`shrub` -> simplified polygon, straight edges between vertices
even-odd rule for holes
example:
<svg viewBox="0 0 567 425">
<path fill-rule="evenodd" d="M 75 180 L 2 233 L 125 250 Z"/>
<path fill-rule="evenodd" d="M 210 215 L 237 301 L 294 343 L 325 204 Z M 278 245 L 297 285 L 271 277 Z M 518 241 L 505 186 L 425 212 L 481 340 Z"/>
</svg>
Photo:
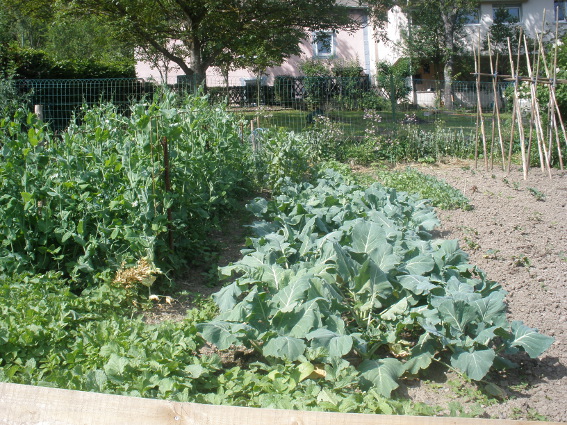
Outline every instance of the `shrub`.
<svg viewBox="0 0 567 425">
<path fill-rule="evenodd" d="M 9 45 L 9 47 L 0 50 L 0 65 L 4 74 L 9 71 L 13 72 L 15 78 L 41 79 L 77 79 L 100 78 L 136 78 L 135 69 L 133 61 L 124 61 L 102 62 L 83 60 L 56 60 L 47 53 L 41 50 L 28 48 L 23 48 L 13 45 Z"/>
<path fill-rule="evenodd" d="M 256 147 L 254 155 L 254 174 L 257 186 L 263 188 L 278 192 L 284 178 L 288 177 L 296 181 L 303 181 L 308 175 L 311 168 L 309 160 L 309 150 L 303 135 L 279 129 L 277 130 L 267 130 L 260 132 L 256 131 L 254 135 L 254 143 Z"/>
</svg>

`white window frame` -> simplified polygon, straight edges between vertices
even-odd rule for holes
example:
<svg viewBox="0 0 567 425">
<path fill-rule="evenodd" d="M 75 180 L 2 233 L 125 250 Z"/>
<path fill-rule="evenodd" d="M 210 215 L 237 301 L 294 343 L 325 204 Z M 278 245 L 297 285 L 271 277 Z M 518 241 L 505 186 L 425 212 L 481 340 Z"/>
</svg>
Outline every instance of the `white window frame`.
<svg viewBox="0 0 567 425">
<path fill-rule="evenodd" d="M 556 21 L 563 22 L 567 22 L 567 1 L 563 0 L 564 1 L 554 1 L 554 12 Z"/>
<path fill-rule="evenodd" d="M 509 11 L 512 9 L 517 9 L 518 11 L 518 19 L 517 23 L 522 22 L 522 10 L 521 3 L 510 3 L 506 4 L 493 4 L 492 7 L 493 10 L 492 17 L 494 20 L 496 11 L 500 9 L 504 9 Z M 509 14 L 512 16 L 514 15 Z"/>
<path fill-rule="evenodd" d="M 336 45 L 336 36 L 335 32 L 331 31 L 320 31 L 313 34 L 313 53 L 314 57 L 321 58 L 327 58 L 331 57 L 335 55 Z M 322 41 L 319 41 L 316 39 L 322 35 L 329 36 L 329 41 L 330 43 L 329 48 L 324 51 L 320 48 Z"/>
</svg>

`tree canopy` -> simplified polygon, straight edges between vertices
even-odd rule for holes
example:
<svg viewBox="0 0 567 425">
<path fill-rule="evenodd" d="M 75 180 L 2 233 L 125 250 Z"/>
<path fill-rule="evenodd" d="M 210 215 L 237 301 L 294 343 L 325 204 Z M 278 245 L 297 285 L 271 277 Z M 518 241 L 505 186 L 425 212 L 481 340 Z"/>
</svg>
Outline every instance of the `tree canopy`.
<svg viewBox="0 0 567 425">
<path fill-rule="evenodd" d="M 464 39 L 462 30 L 469 19 L 478 13 L 478 0 L 439 0 L 434 2 L 425 0 L 399 0 L 398 5 L 409 17 L 408 27 L 405 32 L 405 42 L 409 56 L 415 59 L 428 60 L 443 67 L 443 78 L 445 82 L 444 97 L 445 107 L 452 108 L 452 82 L 455 62 L 460 46 L 459 41 Z"/>
<path fill-rule="evenodd" d="M 97 15 L 79 16 L 72 14 L 70 9 L 60 1 L 36 0 L 0 0 L 0 75 L 31 78 L 84 78 L 134 75 L 134 66 L 133 47 L 117 39 L 111 27 Z"/>
<path fill-rule="evenodd" d="M 226 65 L 228 59 L 240 64 L 249 62 L 261 63 L 267 66 L 280 63 L 291 55 L 300 53 L 299 43 L 313 31 L 346 29 L 354 30 L 364 24 L 350 17 L 347 7 L 336 0 L 117 0 L 68 0 L 69 4 L 80 13 L 104 16 L 106 22 L 111 23 L 121 38 L 141 47 L 148 52 L 159 53 L 166 59 L 174 63 L 187 75 L 204 76 L 208 68 L 215 65 Z"/>
</svg>

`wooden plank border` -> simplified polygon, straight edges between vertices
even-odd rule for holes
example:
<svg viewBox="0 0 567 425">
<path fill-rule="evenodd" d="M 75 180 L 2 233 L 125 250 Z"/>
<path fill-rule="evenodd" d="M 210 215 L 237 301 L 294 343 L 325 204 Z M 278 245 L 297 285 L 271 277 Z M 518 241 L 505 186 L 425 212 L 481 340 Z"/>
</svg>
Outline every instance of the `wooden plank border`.
<svg viewBox="0 0 567 425">
<path fill-rule="evenodd" d="M 265 409 L 208 405 L 139 398 L 6 383 L 0 383 L 0 425 L 106 425 L 111 424 L 162 425 L 166 424 L 207 425 L 542 425 L 542 422 L 442 417 L 426 417 L 338 413 Z M 560 422 L 545 422 L 545 425 L 560 425 Z"/>
</svg>

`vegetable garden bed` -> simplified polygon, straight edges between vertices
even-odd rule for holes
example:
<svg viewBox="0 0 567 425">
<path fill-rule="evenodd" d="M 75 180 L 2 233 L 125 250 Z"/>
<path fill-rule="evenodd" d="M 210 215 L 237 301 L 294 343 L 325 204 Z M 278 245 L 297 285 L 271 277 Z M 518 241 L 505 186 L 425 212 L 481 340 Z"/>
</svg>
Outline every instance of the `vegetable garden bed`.
<svg viewBox="0 0 567 425">
<path fill-rule="evenodd" d="M 359 186 L 338 173 L 315 168 L 324 150 L 315 140 L 281 131 L 261 134 L 251 150 L 243 125 L 220 108 L 210 107 L 201 99 L 178 100 L 165 94 L 160 103 L 135 105 L 127 118 L 109 106 L 89 111 L 57 139 L 34 117 L 17 112 L 13 120 L 0 120 L 3 153 L 1 270 L 0 381 L 198 403 L 362 413 L 485 415 L 485 407 L 511 395 L 496 382 L 514 373 L 497 371 L 503 366 L 532 362 L 550 347 L 561 345 L 563 334 L 552 327 L 547 328 L 558 340 L 537 331 L 538 321 L 507 314 L 503 288 L 469 260 L 456 242 L 433 237 L 438 221 L 427 201 L 379 185 Z M 163 274 L 179 279 L 171 270 L 200 255 L 202 264 L 211 263 L 208 278 L 216 274 L 215 258 L 206 237 L 251 189 L 270 186 L 272 193 L 252 201 L 247 208 L 256 218 L 240 259 L 219 269 L 229 282 L 208 301 L 187 292 L 183 296 L 192 304 L 180 321 L 146 321 L 144 312 L 151 300 L 167 306 L 176 302 Z M 406 397 L 413 383 L 432 379 L 438 369 L 458 374 L 458 380 L 476 391 L 474 407 Z M 539 203 L 547 197 L 542 189 L 524 188 Z M 525 257 L 517 254 L 513 260 L 527 265 Z M 480 242 L 465 238 L 468 249 Z M 532 418 L 541 413 L 527 409 Z"/>
</svg>

